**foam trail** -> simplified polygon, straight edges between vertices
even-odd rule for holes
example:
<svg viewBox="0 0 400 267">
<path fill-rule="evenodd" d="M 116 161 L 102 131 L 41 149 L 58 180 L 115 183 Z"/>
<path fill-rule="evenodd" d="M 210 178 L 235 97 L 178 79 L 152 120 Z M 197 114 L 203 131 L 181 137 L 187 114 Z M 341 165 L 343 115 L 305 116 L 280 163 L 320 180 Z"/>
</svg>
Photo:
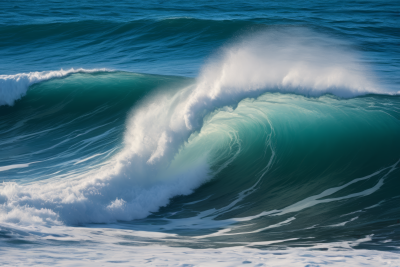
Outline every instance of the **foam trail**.
<svg viewBox="0 0 400 267">
<path fill-rule="evenodd" d="M 0 105 L 8 105 L 12 106 L 14 102 L 24 96 L 31 85 L 54 78 L 59 78 L 64 77 L 70 74 L 81 72 L 88 73 L 110 71 L 106 69 L 82 69 L 84 68 L 74 69 L 72 68 L 68 70 L 50 71 L 23 73 L 12 75 L 0 75 Z"/>
</svg>

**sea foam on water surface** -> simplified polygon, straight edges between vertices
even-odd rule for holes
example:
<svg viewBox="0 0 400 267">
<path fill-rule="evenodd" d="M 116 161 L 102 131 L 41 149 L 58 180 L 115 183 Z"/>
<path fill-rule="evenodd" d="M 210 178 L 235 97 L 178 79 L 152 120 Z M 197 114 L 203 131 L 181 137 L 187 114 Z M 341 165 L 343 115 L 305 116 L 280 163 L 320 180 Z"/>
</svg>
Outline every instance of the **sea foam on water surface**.
<svg viewBox="0 0 400 267">
<path fill-rule="evenodd" d="M 313 266 L 343 266 L 347 267 L 362 266 L 382 266 L 395 267 L 400 266 L 400 255 L 396 253 L 370 250 L 335 249 L 311 250 L 291 248 L 280 250 L 263 250 L 245 247 L 236 247 L 216 249 L 196 249 L 161 246 L 157 245 L 124 247 L 111 244 L 106 248 L 97 246 L 92 248 L 84 247 L 63 247 L 63 255 L 60 259 L 59 248 L 49 247 L 44 251 L 39 248 L 32 248 L 28 250 L 19 250 L 10 248 L 7 255 L 2 256 L 2 264 L 30 266 L 34 265 L 71 266 L 85 266 L 89 263 L 86 259 L 90 259 L 90 264 L 99 264 L 103 266 L 144 266 L 232 266 L 262 266 L 281 267 L 292 266 L 296 267 Z"/>
</svg>

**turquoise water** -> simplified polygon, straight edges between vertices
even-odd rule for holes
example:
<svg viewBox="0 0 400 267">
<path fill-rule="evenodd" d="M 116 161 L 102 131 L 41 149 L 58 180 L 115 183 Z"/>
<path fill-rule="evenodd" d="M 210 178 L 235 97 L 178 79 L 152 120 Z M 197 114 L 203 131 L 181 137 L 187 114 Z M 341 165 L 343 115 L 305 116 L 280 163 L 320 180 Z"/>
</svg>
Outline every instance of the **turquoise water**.
<svg viewBox="0 0 400 267">
<path fill-rule="evenodd" d="M 9 265 L 18 258 L 21 265 L 83 263 L 80 255 L 97 261 L 121 253 L 122 263 L 135 264 L 125 257 L 133 250 L 155 253 L 161 244 L 171 251 L 175 249 L 212 249 L 224 255 L 243 247 L 265 252 L 285 251 L 293 261 L 290 265 L 333 264 L 315 251 L 350 253 L 342 264 L 361 264 L 363 255 L 379 255 L 374 260 L 392 256 L 392 264 L 398 264 L 399 233 L 400 99 L 399 3 L 395 2 L 348 2 L 339 6 L 328 2 L 312 2 L 301 6 L 297 3 L 254 2 L 204 3 L 160 2 L 108 4 L 96 1 L 58 3 L 14 1 L 0 3 L 0 180 L 0 250 Z M 69 252 L 61 259 L 54 255 L 54 246 Z M 314 259 L 304 261 L 297 249 L 308 251 Z M 179 253 L 178 261 L 192 259 Z"/>
</svg>

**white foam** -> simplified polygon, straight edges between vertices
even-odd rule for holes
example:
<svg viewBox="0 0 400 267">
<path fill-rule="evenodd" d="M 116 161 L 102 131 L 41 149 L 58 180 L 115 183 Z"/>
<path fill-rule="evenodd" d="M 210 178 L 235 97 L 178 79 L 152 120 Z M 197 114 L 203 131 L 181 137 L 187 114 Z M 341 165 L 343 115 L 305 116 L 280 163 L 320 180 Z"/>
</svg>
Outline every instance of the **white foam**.
<svg viewBox="0 0 400 267">
<path fill-rule="evenodd" d="M 300 248 L 292 248 L 284 250 L 262 250 L 243 246 L 217 249 L 193 249 L 182 247 L 150 246 L 144 242 L 136 241 L 134 246 L 124 246 L 113 244 L 90 246 L 62 246 L 62 256 L 60 256 L 60 246 L 48 246 L 45 250 L 41 247 L 23 248 L 8 247 L 6 253 L 2 254 L 2 263 L 6 265 L 37 266 L 91 266 L 95 265 L 108 266 L 113 266 L 117 264 L 123 266 L 249 266 L 270 266 L 274 267 L 291 266 L 346 266 L 350 267 L 359 266 L 400 266 L 400 255 L 396 253 L 373 250 L 367 250 L 339 249 L 331 248 L 325 251 L 312 250 Z"/>
<path fill-rule="evenodd" d="M 317 243 L 309 247 L 285 247 L 284 242 L 299 240 L 295 238 L 269 240 L 254 242 L 225 242 L 215 243 L 222 248 L 191 249 L 183 246 L 188 244 L 188 235 L 184 240 L 175 234 L 163 233 L 148 231 L 137 231 L 125 229 L 103 228 L 69 227 L 56 225 L 39 232 L 33 232 L 27 235 L 25 226 L 19 227 L 13 233 L 18 237 L 23 236 L 25 240 L 33 242 L 33 245 L 26 244 L 22 246 L 7 246 L 6 250 L 0 250 L 2 264 L 27 266 L 32 265 L 82 266 L 91 265 L 113 266 L 117 263 L 124 266 L 230 266 L 263 266 L 398 266 L 400 262 L 400 253 L 360 249 L 353 249 L 358 245 L 372 240 L 374 235 L 367 235 L 357 240 L 351 241 L 324 243 Z M 269 246 L 275 244 L 280 245 L 278 249 L 256 249 L 260 246 Z M 210 242 L 199 240 L 197 244 L 206 244 Z M 161 244 L 175 243 L 176 246 L 165 246 Z M 190 240 L 191 244 L 196 245 L 196 240 Z M 60 258 L 60 248 L 63 252 Z M 43 245 L 37 247 L 38 243 Z"/>
<path fill-rule="evenodd" d="M 0 75 L 0 105 L 8 105 L 13 106 L 14 102 L 24 96 L 31 85 L 47 80 L 54 78 L 61 78 L 73 73 L 83 72 L 88 73 L 107 71 L 107 69 L 81 69 L 83 68 L 75 69 L 72 68 L 68 70 L 50 71 L 23 73 L 12 75 Z"/>
</svg>

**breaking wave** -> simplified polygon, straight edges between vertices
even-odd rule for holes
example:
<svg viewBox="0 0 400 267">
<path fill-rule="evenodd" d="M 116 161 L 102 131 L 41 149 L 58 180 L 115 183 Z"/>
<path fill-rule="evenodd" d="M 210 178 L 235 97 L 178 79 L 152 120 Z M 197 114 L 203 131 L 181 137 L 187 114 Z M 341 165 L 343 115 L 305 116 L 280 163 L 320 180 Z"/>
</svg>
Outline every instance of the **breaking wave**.
<svg viewBox="0 0 400 267">
<path fill-rule="evenodd" d="M 386 234 L 374 227 L 376 217 L 388 225 L 397 212 L 391 204 L 397 196 L 399 153 L 399 97 L 378 86 L 369 70 L 345 44 L 313 33 L 286 30 L 282 32 L 268 31 L 245 37 L 221 49 L 203 68 L 197 79 L 101 70 L 70 70 L 1 76 L 1 102 L 4 113 L 1 126 L 3 153 L 18 153 L 12 157 L 4 156 L 0 166 L 0 172 L 7 179 L 0 186 L 0 222 L 9 227 L 40 227 L 73 225 L 85 223 L 111 223 L 137 219 L 160 220 L 146 225 L 148 231 L 173 231 L 192 228 L 193 243 L 211 239 L 224 243 L 234 236 L 256 242 L 259 237 L 277 229 L 291 230 L 279 232 L 279 238 L 288 242 L 307 242 L 307 229 L 319 228 L 321 232 L 350 225 L 362 234 L 372 234 L 363 226 L 370 225 L 383 238 Z M 289 236 L 290 231 L 299 231 L 295 240 Z"/>
</svg>

